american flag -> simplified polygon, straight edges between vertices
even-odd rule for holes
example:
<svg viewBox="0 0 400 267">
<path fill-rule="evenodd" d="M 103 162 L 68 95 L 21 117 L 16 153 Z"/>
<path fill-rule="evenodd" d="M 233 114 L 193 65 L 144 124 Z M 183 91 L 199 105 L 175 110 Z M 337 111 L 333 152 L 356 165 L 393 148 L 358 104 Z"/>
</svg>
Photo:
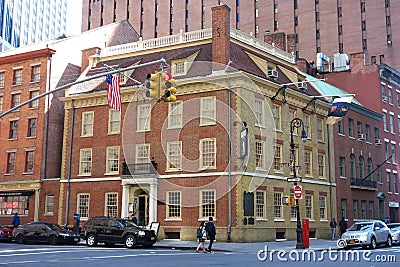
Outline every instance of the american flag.
<svg viewBox="0 0 400 267">
<path fill-rule="evenodd" d="M 120 86 L 120 78 L 118 74 L 113 76 L 114 75 L 108 74 L 106 77 L 108 96 L 108 105 L 113 108 L 119 111 L 121 111 L 121 105 Z"/>
</svg>

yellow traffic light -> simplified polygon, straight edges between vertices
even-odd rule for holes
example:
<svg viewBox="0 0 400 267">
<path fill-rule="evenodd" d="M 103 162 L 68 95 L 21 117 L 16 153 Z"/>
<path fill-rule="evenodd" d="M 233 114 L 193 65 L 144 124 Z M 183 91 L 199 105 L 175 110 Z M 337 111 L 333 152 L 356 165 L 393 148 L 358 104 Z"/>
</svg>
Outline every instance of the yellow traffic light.
<svg viewBox="0 0 400 267">
<path fill-rule="evenodd" d="M 149 74 L 147 75 L 147 79 L 146 88 L 148 89 L 146 92 L 146 97 L 158 100 L 160 97 L 161 82 L 160 84 L 161 77 L 161 73 L 159 72 L 154 72 L 156 73 Z"/>
<path fill-rule="evenodd" d="M 164 90 L 163 101 L 166 102 L 174 102 L 176 101 L 176 97 L 175 94 L 177 91 L 175 87 L 176 86 L 176 82 L 173 78 L 172 80 L 172 74 L 171 74 L 167 72 L 163 72 L 166 74 L 162 76 L 161 88 Z"/>
<path fill-rule="evenodd" d="M 296 206 L 296 204 L 294 196 L 286 196 L 282 198 L 282 204 L 288 206 Z"/>
</svg>

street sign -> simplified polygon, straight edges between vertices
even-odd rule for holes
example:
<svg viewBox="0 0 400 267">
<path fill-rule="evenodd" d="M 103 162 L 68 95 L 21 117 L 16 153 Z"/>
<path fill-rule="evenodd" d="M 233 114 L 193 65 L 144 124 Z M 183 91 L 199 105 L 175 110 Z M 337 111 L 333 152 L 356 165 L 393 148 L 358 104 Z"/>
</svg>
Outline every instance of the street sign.
<svg viewBox="0 0 400 267">
<path fill-rule="evenodd" d="M 302 187 L 299 185 L 295 185 L 294 188 L 294 195 L 295 199 L 302 199 Z"/>
<path fill-rule="evenodd" d="M 287 182 L 301 182 L 302 180 L 302 178 L 298 177 L 288 177 L 287 180 Z"/>
</svg>

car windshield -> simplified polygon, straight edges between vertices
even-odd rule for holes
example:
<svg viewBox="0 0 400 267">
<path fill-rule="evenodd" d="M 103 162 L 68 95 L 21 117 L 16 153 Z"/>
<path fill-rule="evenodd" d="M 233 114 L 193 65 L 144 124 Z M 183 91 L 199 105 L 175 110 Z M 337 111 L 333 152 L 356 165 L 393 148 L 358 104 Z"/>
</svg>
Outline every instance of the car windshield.
<svg viewBox="0 0 400 267">
<path fill-rule="evenodd" d="M 117 220 L 125 227 L 137 227 L 137 225 L 131 221 L 129 220 L 121 219 Z"/>
<path fill-rule="evenodd" d="M 358 224 L 354 224 L 350 227 L 349 231 L 361 231 L 368 230 L 372 228 L 372 223 L 356 223 Z"/>
<path fill-rule="evenodd" d="M 388 225 L 388 226 L 391 230 L 395 230 L 396 231 L 400 230 L 400 225 Z"/>
<path fill-rule="evenodd" d="M 46 224 L 46 226 L 50 228 L 52 230 L 62 230 L 63 228 L 56 224 Z"/>
</svg>

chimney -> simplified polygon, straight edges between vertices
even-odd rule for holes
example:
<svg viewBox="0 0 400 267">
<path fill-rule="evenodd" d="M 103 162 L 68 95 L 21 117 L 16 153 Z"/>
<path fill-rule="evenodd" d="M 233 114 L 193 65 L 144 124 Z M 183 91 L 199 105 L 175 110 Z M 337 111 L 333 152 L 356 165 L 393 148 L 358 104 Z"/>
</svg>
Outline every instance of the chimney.
<svg viewBox="0 0 400 267">
<path fill-rule="evenodd" d="M 230 58 L 230 14 L 231 8 L 226 5 L 221 5 L 210 8 L 212 9 L 212 67 L 213 71 L 224 70 Z"/>
<path fill-rule="evenodd" d="M 90 57 L 96 54 L 100 51 L 100 48 L 94 47 L 92 48 L 82 50 L 81 67 L 81 74 L 89 65 L 93 65 L 93 62 L 88 62 L 90 61 Z"/>
</svg>

